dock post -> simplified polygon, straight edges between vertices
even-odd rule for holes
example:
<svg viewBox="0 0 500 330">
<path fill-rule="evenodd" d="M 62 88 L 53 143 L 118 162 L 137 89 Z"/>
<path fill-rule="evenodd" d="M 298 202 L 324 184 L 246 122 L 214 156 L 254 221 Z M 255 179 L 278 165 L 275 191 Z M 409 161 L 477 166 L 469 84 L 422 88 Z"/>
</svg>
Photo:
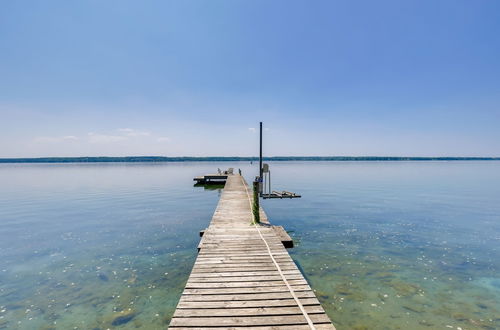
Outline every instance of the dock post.
<svg viewBox="0 0 500 330">
<path fill-rule="evenodd" d="M 253 205 L 252 203 L 254 222 L 259 223 L 260 223 L 260 214 L 259 209 L 260 211 L 259 198 L 259 192 L 260 182 L 256 179 L 253 183 Z"/>
<path fill-rule="evenodd" d="M 263 173 L 262 160 L 263 162 L 262 153 L 262 122 L 260 122 L 260 145 L 259 162 L 259 175 L 261 181 L 262 179 Z"/>
</svg>

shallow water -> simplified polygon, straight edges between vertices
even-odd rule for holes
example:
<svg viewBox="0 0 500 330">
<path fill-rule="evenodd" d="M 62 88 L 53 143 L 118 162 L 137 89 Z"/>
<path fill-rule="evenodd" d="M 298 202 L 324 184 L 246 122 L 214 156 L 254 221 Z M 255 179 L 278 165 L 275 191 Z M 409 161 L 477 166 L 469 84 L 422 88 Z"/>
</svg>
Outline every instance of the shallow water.
<svg viewBox="0 0 500 330">
<path fill-rule="evenodd" d="M 274 188 L 300 192 L 303 199 L 263 201 L 263 205 L 273 223 L 283 225 L 294 238 L 297 247 L 289 251 L 303 271 L 338 329 L 495 329 L 500 327 L 500 162 L 279 162 L 271 164 Z M 199 231 L 207 226 L 217 203 L 220 191 L 193 187 L 191 177 L 229 166 L 241 167 L 248 181 L 258 169 L 246 163 L 144 163 L 140 164 L 0 164 L 0 328 L 25 329 L 162 329 L 168 324 L 195 258 Z"/>
</svg>

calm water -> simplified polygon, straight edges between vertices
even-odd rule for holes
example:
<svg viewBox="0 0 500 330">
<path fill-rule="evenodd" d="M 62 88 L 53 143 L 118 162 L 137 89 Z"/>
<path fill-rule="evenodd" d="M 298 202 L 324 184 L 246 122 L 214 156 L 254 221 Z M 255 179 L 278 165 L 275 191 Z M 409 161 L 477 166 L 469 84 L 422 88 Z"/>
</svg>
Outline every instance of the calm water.
<svg viewBox="0 0 500 330">
<path fill-rule="evenodd" d="M 500 323 L 500 162 L 287 162 L 271 164 L 274 188 L 301 192 L 303 199 L 263 201 L 263 205 L 274 224 L 284 225 L 294 238 L 297 246 L 290 252 L 301 268 L 338 329 L 499 329 Z M 257 173 L 257 168 L 246 163 L 163 163 L 159 164 L 100 164 L 0 165 L 0 329 L 163 329 L 168 323 L 195 259 L 199 230 L 207 227 L 221 191 L 193 187 L 191 177 L 230 166 L 241 167 L 248 180 Z"/>
</svg>

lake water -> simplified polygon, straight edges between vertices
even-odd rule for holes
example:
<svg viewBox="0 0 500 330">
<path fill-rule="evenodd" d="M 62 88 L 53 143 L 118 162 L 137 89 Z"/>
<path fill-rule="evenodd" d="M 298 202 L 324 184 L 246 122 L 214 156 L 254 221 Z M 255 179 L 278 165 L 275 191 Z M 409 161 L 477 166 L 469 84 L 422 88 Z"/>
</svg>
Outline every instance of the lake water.
<svg viewBox="0 0 500 330">
<path fill-rule="evenodd" d="M 338 329 L 500 329 L 500 162 L 271 162 L 273 189 L 299 192 L 304 197 L 293 200 L 267 200 L 262 203 L 272 223 L 284 226 L 295 240 L 296 248 L 289 250 Z M 249 182 L 257 172 L 257 166 L 246 163 L 199 163 L 78 164 L 0 164 L 0 329 L 163 329 L 168 324 L 195 259 L 200 230 L 207 227 L 220 196 L 220 190 L 193 187 L 192 177 L 230 166 L 241 169 Z"/>
</svg>

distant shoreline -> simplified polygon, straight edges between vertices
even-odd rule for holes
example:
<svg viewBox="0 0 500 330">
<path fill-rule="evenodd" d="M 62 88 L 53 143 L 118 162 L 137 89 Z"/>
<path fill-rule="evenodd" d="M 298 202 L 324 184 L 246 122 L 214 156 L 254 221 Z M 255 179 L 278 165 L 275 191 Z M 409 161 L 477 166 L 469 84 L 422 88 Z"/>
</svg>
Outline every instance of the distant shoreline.
<svg viewBox="0 0 500 330">
<path fill-rule="evenodd" d="M 229 161 L 233 162 L 250 161 L 258 161 L 258 157 L 174 157 L 152 156 L 128 156 L 126 157 L 52 157 L 30 158 L 0 158 L 0 163 L 92 163 L 101 162 L 106 163 L 117 162 L 121 163 L 126 162 L 200 162 Z M 264 161 L 489 161 L 500 160 L 500 157 L 406 157 L 372 156 L 276 156 L 272 157 L 264 157 Z"/>
</svg>

